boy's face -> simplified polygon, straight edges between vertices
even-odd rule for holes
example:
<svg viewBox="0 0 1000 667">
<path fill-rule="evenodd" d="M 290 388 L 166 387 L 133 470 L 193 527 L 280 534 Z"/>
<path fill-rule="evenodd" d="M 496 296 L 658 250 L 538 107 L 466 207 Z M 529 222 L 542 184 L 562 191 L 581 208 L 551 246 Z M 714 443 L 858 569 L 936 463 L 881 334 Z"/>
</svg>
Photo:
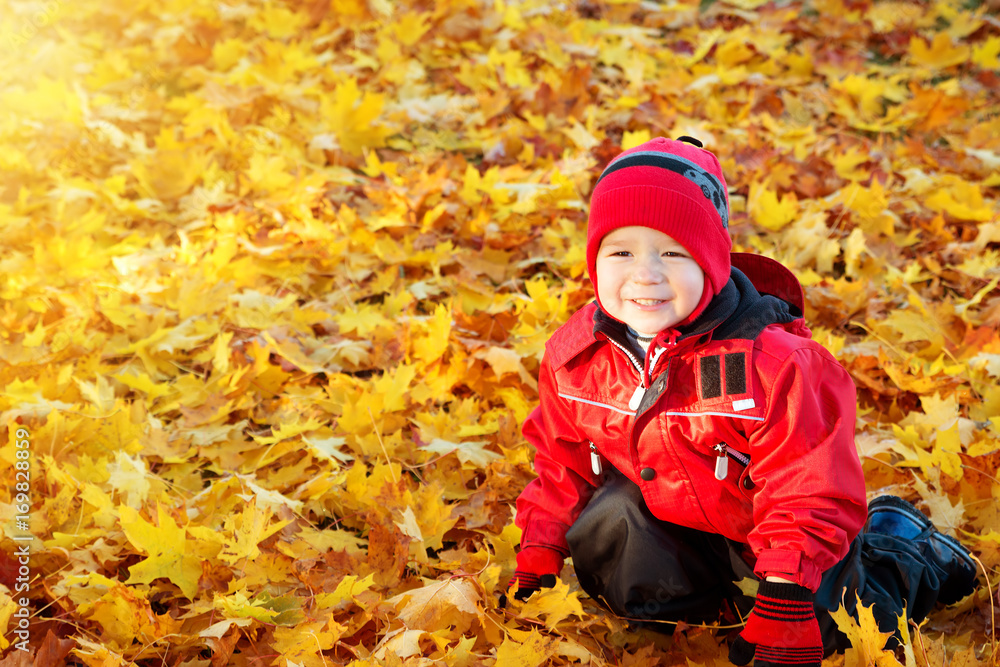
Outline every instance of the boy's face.
<svg viewBox="0 0 1000 667">
<path fill-rule="evenodd" d="M 680 323 L 692 313 L 699 303 L 704 289 L 704 272 L 686 249 L 665 233 L 647 227 L 630 226 L 616 229 L 603 238 L 596 261 L 597 290 L 601 305 L 608 314 L 628 325 L 639 333 L 654 334 Z"/>
</svg>

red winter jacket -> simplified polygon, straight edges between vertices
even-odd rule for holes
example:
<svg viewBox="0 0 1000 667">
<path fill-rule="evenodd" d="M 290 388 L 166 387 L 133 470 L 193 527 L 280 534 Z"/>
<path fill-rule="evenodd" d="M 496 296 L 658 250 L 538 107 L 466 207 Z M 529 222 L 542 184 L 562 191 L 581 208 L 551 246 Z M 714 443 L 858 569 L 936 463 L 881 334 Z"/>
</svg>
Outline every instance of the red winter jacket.
<svg viewBox="0 0 1000 667">
<path fill-rule="evenodd" d="M 788 270 L 767 258 L 734 253 L 732 278 L 694 325 L 663 352 L 650 370 L 651 385 L 641 390 L 642 360 L 626 340 L 624 327 L 592 304 L 575 313 L 548 341 L 539 377 L 540 404 L 524 423 L 523 433 L 537 449 L 534 464 L 537 476 L 518 497 L 516 524 L 522 528 L 522 547 L 546 546 L 568 556 L 565 535 L 601 481 L 594 468 L 610 463 L 638 485 L 652 513 L 662 520 L 721 535 L 750 546 L 757 576 L 778 575 L 815 591 L 823 572 L 842 558 L 867 517 L 865 484 L 854 440 L 856 393 L 852 378 L 824 348 L 812 340 L 801 316 L 802 289 Z"/>
</svg>

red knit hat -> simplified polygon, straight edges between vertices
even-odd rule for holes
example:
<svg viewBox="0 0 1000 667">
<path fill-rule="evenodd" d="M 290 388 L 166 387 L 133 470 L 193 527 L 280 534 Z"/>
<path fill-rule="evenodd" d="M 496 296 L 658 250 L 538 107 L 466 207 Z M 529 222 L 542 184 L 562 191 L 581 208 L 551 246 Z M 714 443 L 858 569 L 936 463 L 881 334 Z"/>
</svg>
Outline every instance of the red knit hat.
<svg viewBox="0 0 1000 667">
<path fill-rule="evenodd" d="M 686 248 L 706 275 L 706 294 L 688 321 L 696 317 L 729 280 L 731 240 L 728 232 L 729 206 L 727 187 L 718 159 L 695 139 L 684 137 L 676 141 L 664 138 L 657 138 L 622 153 L 609 163 L 597 181 L 592 194 L 588 225 L 587 258 L 589 275 L 596 289 L 596 259 L 603 236 L 618 228 L 628 226 L 645 226 L 665 233 Z"/>
</svg>

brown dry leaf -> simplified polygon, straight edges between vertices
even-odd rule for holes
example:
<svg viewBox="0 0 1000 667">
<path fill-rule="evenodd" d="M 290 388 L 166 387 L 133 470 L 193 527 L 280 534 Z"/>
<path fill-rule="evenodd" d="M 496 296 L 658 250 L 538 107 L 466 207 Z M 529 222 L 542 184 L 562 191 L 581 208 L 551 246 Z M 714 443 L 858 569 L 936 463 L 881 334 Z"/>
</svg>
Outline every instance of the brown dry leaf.
<svg viewBox="0 0 1000 667">
<path fill-rule="evenodd" d="M 478 605 L 482 602 L 481 595 L 473 582 L 467 578 L 454 578 L 438 582 L 430 583 L 421 588 L 411 590 L 386 600 L 386 604 L 399 608 L 398 619 L 409 629 L 418 629 L 430 631 L 450 626 L 461 635 L 482 615 Z"/>
</svg>

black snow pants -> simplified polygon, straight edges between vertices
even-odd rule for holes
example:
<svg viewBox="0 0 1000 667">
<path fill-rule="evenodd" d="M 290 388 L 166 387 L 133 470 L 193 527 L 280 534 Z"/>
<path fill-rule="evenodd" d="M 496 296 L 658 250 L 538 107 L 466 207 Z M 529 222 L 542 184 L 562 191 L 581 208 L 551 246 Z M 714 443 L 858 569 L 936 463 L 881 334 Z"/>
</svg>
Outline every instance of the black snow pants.
<svg viewBox="0 0 1000 667">
<path fill-rule="evenodd" d="M 719 535 L 699 531 L 656 519 L 648 508 L 637 485 L 613 468 L 566 536 L 581 588 L 616 615 L 641 621 L 660 620 L 711 623 L 718 620 L 726 600 L 745 618 L 754 604 L 752 598 L 744 596 L 734 582 L 756 577 L 741 555 L 746 548 Z M 897 632 L 897 617 L 904 613 L 917 622 L 926 617 L 940 597 L 947 597 L 948 563 L 939 564 L 923 555 L 912 542 L 890 535 L 863 532 L 854 540 L 847 555 L 824 574 L 814 602 L 827 655 L 850 647 L 846 637 L 838 629 L 829 613 L 842 605 L 856 618 L 857 598 L 866 607 L 873 604 L 874 616 L 883 632 Z M 671 625 L 653 623 L 649 627 L 670 632 Z"/>
</svg>

